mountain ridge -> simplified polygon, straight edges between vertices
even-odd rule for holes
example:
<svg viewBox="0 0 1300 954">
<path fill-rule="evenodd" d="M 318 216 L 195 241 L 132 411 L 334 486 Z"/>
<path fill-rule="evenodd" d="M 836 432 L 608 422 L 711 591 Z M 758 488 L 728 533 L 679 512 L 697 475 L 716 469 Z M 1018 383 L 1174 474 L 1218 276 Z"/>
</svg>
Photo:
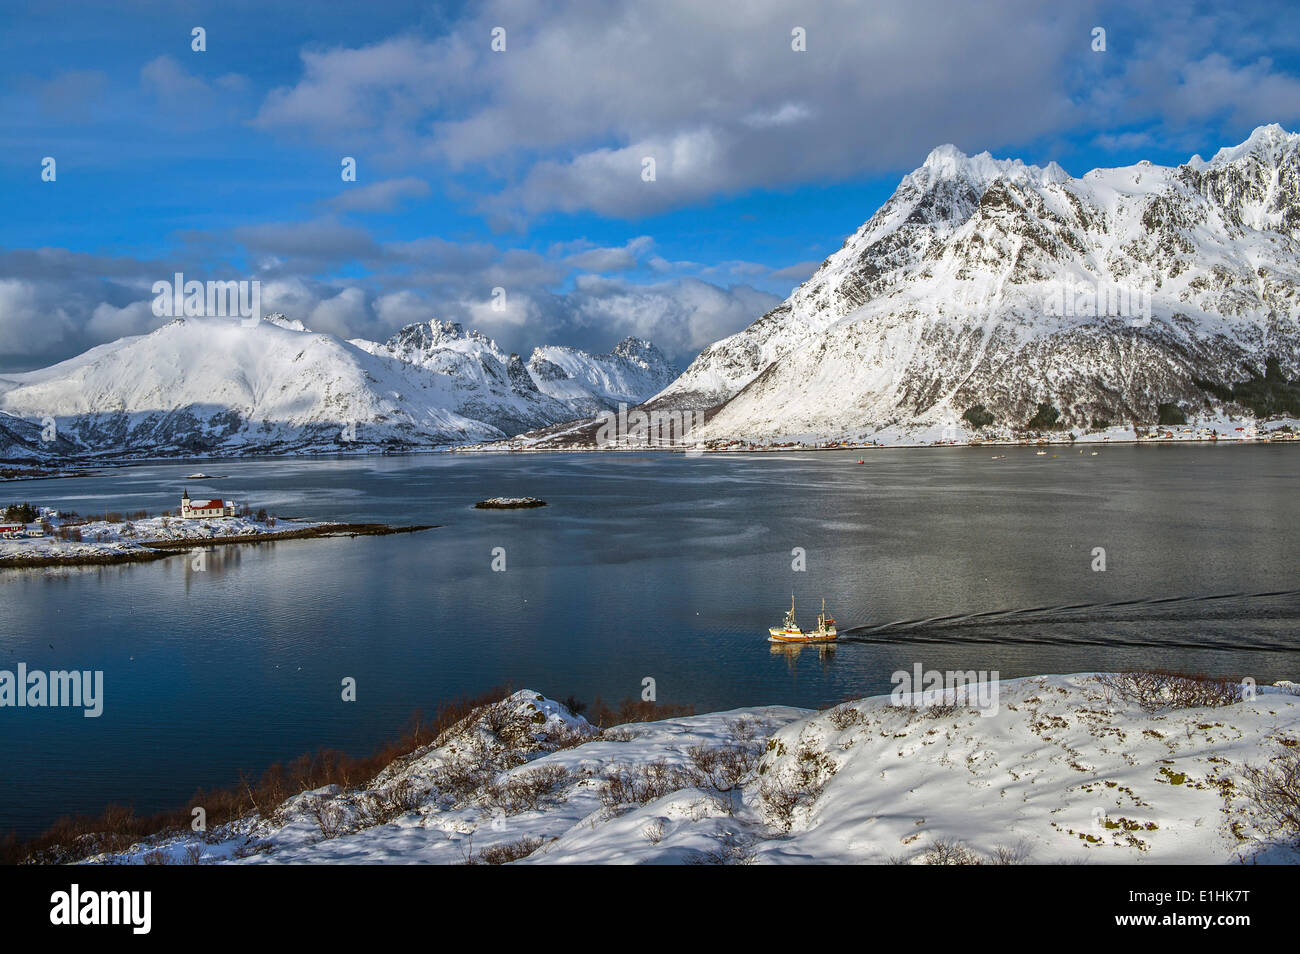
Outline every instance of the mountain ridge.
<svg viewBox="0 0 1300 954">
<path fill-rule="evenodd" d="M 179 317 L 151 332 L 106 343 L 47 368 L 0 376 L 0 458 L 26 461 L 255 454 L 307 454 L 423 450 L 473 441 L 497 440 L 528 429 L 580 417 L 614 396 L 635 404 L 659 388 L 666 372 L 621 380 L 627 394 L 590 395 L 580 385 L 570 389 L 583 401 L 566 401 L 544 393 L 518 354 L 505 355 L 488 336 L 437 320 L 407 325 L 382 344 L 315 332 L 277 312 L 248 327 L 240 319 Z M 599 367 L 606 358 L 571 349 L 571 365 Z"/>
<path fill-rule="evenodd" d="M 1044 168 L 938 146 L 859 229 L 781 304 L 745 329 L 706 348 L 677 381 L 646 403 L 650 406 L 710 409 L 700 439 L 774 439 L 796 435 L 863 438 L 886 429 L 945 425 L 973 435 L 962 414 L 982 405 L 1001 427 L 1023 428 L 1043 403 L 1059 411 L 1062 426 L 1087 428 L 1099 420 L 1155 423 L 1160 405 L 1174 403 L 1191 413 L 1223 409 L 1217 389 L 1259 378 L 1271 357 L 1292 380 L 1300 373 L 1300 343 L 1296 319 L 1300 284 L 1300 136 L 1268 125 L 1239 145 L 1176 167 L 1138 164 L 1071 177 L 1053 162 Z M 1097 308 L 1117 288 L 1149 302 L 1150 313 L 1109 314 Z M 1088 290 L 1092 305 L 1052 314 L 1048 303 L 1065 288 Z"/>
</svg>

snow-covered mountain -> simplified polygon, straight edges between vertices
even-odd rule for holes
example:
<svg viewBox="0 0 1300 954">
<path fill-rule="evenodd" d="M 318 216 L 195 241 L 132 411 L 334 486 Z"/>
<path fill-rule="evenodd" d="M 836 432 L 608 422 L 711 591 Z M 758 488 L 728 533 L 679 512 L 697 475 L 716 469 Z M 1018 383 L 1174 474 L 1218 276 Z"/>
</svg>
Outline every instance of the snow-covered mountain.
<svg viewBox="0 0 1300 954">
<path fill-rule="evenodd" d="M 1271 382 L 1293 388 L 1300 366 L 1300 137 L 1275 125 L 1260 127 L 1241 145 L 1171 169 L 1145 162 L 1073 178 L 1053 162 L 1044 168 L 940 146 L 902 182 L 891 198 L 782 304 L 739 333 L 707 347 L 680 378 L 649 402 L 654 407 L 717 408 L 699 437 L 865 436 L 890 426 L 954 425 L 973 431 L 966 413 L 1000 427 L 1024 427 L 1045 403 L 1058 412 L 1063 425 L 1155 423 L 1161 404 L 1173 404 L 1189 416 L 1239 400 L 1243 384 L 1259 392 L 1272 358 Z"/>
<path fill-rule="evenodd" d="M 634 405 L 666 387 L 677 375 L 677 371 L 651 342 L 629 337 L 618 344 L 609 354 L 595 355 L 567 346 L 536 347 L 526 366 L 517 354 L 504 354 L 492 339 L 453 322 L 432 321 L 408 325 L 382 345 L 357 339 L 351 343 L 373 354 L 389 356 L 458 381 L 460 398 L 454 409 L 459 413 L 490 424 L 510 434 L 594 414 L 623 402 Z"/>
<path fill-rule="evenodd" d="M 616 410 L 620 403 L 636 404 L 663 389 L 676 379 L 678 371 L 654 345 L 643 339 L 627 336 L 609 354 L 595 355 L 573 348 L 560 346 L 537 347 L 528 362 L 528 370 L 540 390 L 572 408 L 576 416 L 596 414 L 605 409 Z"/>
<path fill-rule="evenodd" d="M 300 323 L 277 313 L 248 328 L 236 319 L 182 317 L 147 335 L 123 338 L 46 369 L 0 376 L 0 458 L 18 460 L 195 455 L 326 453 L 374 449 L 398 451 L 501 438 L 532 428 L 570 420 L 619 399 L 634 405 L 658 390 L 675 375 L 652 344 L 623 342 L 612 355 L 591 356 L 573 349 L 539 349 L 539 353 L 560 353 L 574 381 L 553 376 L 546 380 L 554 395 L 540 388 L 518 355 L 504 355 L 490 339 L 452 323 L 431 322 L 408 325 L 383 344 L 311 332 Z"/>
<path fill-rule="evenodd" d="M 351 344 L 374 355 L 389 358 L 421 369 L 448 385 L 453 396 L 451 406 L 458 414 L 483 422 L 506 434 L 513 434 L 578 416 L 572 409 L 540 391 L 517 354 L 504 354 L 491 339 L 476 331 L 465 331 L 459 323 L 434 321 L 407 325 L 383 344 L 353 338 Z"/>
<path fill-rule="evenodd" d="M 178 318 L 149 334 L 120 339 L 43 370 L 0 376 L 0 411 L 29 420 L 53 419 L 59 437 L 92 456 L 317 452 L 375 446 L 397 449 L 502 435 L 496 428 L 453 412 L 455 386 L 398 360 L 374 356 L 333 336 L 302 331 L 273 320 L 245 328 L 239 320 L 218 318 Z"/>
</svg>

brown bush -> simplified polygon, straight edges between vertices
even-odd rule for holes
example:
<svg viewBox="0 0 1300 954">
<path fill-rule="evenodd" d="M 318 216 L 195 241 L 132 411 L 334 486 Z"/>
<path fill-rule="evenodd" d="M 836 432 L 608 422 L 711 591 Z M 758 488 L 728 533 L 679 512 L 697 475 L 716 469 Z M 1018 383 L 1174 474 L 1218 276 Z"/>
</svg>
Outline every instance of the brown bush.
<svg viewBox="0 0 1300 954">
<path fill-rule="evenodd" d="M 843 731 L 862 724 L 866 721 L 862 712 L 853 703 L 845 703 L 834 707 L 827 713 L 829 721 L 838 730 Z"/>
<path fill-rule="evenodd" d="M 724 794 L 739 789 L 754 776 L 762 753 L 756 746 L 729 745 L 712 747 L 703 745 L 695 745 L 688 750 L 689 763 L 684 773 L 692 780 L 695 787 L 712 789 Z"/>
<path fill-rule="evenodd" d="M 587 719 L 594 725 L 601 727 L 611 726 L 634 722 L 648 722 L 691 715 L 695 714 L 694 706 L 687 704 L 673 704 L 629 698 L 622 700 L 615 709 L 605 704 L 598 695 Z"/>
<path fill-rule="evenodd" d="M 386 824 L 417 808 L 421 801 L 423 793 L 419 791 L 409 779 L 404 779 L 392 785 L 362 794 L 356 803 L 357 811 L 356 829 L 361 830 Z"/>
<path fill-rule="evenodd" d="M 556 800 L 559 793 L 577 778 L 576 773 L 560 765 L 546 765 L 540 767 L 507 775 L 499 781 L 493 780 L 488 782 L 484 789 L 486 804 L 501 811 L 508 816 L 537 809 Z"/>
<path fill-rule="evenodd" d="M 1300 745 L 1294 740 L 1288 740 L 1279 746 L 1280 751 L 1263 766 L 1245 766 L 1242 771 L 1245 784 L 1245 793 L 1254 808 L 1259 827 L 1267 834 L 1280 837 L 1300 847 Z"/>
<path fill-rule="evenodd" d="M 511 690 L 496 688 L 476 697 L 464 697 L 442 704 L 431 721 L 416 711 L 401 735 L 369 756 L 353 757 L 329 748 L 301 756 L 287 764 L 275 763 L 255 782 L 244 772 L 235 785 L 211 790 L 199 790 L 185 807 L 148 816 L 136 816 L 130 807 L 112 805 L 97 816 L 63 816 L 39 836 L 23 840 L 12 833 L 0 840 L 0 864 L 38 863 L 57 864 L 76 862 L 104 852 L 119 852 L 153 837 L 190 831 L 193 808 L 203 807 L 209 831 L 255 812 L 264 817 L 272 817 L 284 800 L 300 792 L 335 784 L 348 791 L 365 784 L 385 768 L 409 758 L 459 726 L 475 711 L 498 702 Z"/>
<path fill-rule="evenodd" d="M 1127 671 L 1096 676 L 1096 681 L 1108 692 L 1137 705 L 1146 712 L 1151 713 L 1168 709 L 1211 708 L 1235 704 L 1241 697 L 1240 682 L 1225 678 L 1161 670 Z"/>
<path fill-rule="evenodd" d="M 979 865 L 983 863 L 980 857 L 972 850 L 959 841 L 934 841 L 922 856 L 922 863 L 926 865 Z"/>
<path fill-rule="evenodd" d="M 528 856 L 543 845 L 541 838 L 525 837 L 514 842 L 495 845 L 482 850 L 476 857 L 472 852 L 466 857 L 465 863 L 470 865 L 479 864 L 495 865 L 506 864 Z"/>
<path fill-rule="evenodd" d="M 618 814 L 628 806 L 645 804 L 684 788 L 692 786 L 692 780 L 684 777 L 681 770 L 671 768 L 664 759 L 659 759 L 646 763 L 616 767 L 608 773 L 600 793 L 601 803 L 609 814 Z"/>
<path fill-rule="evenodd" d="M 759 790 L 759 797 L 768 816 L 779 830 L 789 831 L 793 823 L 795 811 L 802 805 L 808 803 L 816 796 L 787 776 L 771 776 L 764 779 Z"/>
</svg>

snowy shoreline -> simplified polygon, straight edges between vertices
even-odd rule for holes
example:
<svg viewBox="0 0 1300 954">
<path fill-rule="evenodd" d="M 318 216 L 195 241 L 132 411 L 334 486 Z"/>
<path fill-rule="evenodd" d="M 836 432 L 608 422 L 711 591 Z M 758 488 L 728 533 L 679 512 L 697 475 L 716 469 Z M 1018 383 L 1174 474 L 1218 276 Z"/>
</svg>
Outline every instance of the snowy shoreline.
<svg viewBox="0 0 1300 954">
<path fill-rule="evenodd" d="M 45 537 L 0 541 L 0 569 L 87 566 L 151 561 L 186 552 L 196 546 L 222 546 L 260 543 L 294 539 L 314 539 L 338 536 L 383 535 L 433 529 L 425 525 L 407 527 L 372 523 L 340 523 L 305 521 L 280 518 L 288 527 L 267 526 L 250 518 L 231 517 L 212 520 L 184 520 L 177 518 L 159 518 L 111 523 L 100 521 L 78 526 L 83 535 L 96 534 L 95 540 L 69 541 Z M 133 531 L 128 535 L 122 529 L 129 526 Z"/>
<path fill-rule="evenodd" d="M 1285 682 L 1246 691 L 1232 683 L 1210 683 L 1220 695 L 1153 708 L 1094 673 L 1001 680 L 994 714 L 956 705 L 896 705 L 886 696 L 869 697 L 819 712 L 771 705 L 597 729 L 552 700 L 526 689 L 480 709 L 354 790 L 332 785 L 294 795 L 261 815 L 255 812 L 205 834 L 178 832 L 87 859 L 93 863 L 830 863 L 987 864 L 1032 863 L 1300 863 L 1294 833 L 1277 837 L 1249 784 L 1250 772 L 1296 755 L 1300 740 L 1300 684 Z"/>
</svg>

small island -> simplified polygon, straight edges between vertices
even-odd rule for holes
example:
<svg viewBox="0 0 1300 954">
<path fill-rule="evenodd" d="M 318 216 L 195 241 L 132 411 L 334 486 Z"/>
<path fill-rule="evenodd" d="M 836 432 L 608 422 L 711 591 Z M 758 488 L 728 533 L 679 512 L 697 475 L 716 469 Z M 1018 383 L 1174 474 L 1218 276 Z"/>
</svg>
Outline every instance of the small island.
<svg viewBox="0 0 1300 954">
<path fill-rule="evenodd" d="M 476 509 L 522 509 L 548 506 L 545 501 L 532 497 L 511 498 L 507 497 L 494 497 L 479 502 L 474 505 Z"/>
<path fill-rule="evenodd" d="M 107 512 L 101 520 L 23 503 L 4 508 L 0 532 L 0 569 L 104 565 L 158 560 L 202 546 L 249 544 L 295 539 L 384 535 L 433 529 L 432 525 L 397 526 L 379 523 L 336 523 L 279 517 L 225 500 L 191 500 L 185 492 L 179 510 L 152 517 L 143 510 L 127 514 Z"/>
</svg>

